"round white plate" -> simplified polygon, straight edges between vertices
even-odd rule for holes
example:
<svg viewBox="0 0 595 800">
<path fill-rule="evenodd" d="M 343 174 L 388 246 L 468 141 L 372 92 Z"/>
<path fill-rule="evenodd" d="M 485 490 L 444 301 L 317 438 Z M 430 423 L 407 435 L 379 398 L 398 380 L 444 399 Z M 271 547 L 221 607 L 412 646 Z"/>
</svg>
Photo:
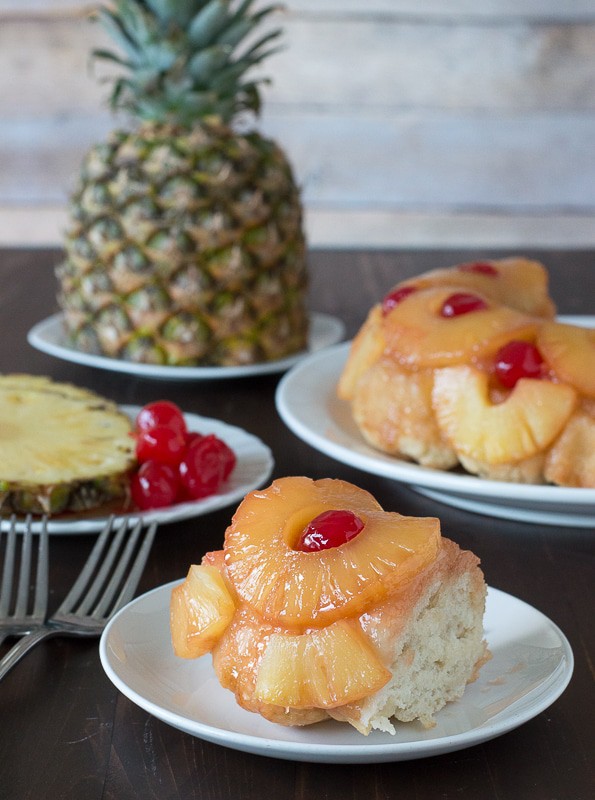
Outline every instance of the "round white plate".
<svg viewBox="0 0 595 800">
<path fill-rule="evenodd" d="M 180 503 L 164 508 L 139 512 L 135 511 L 125 515 L 116 515 L 115 519 L 116 523 L 127 517 L 144 520 L 148 523 L 157 520 L 161 525 L 203 515 L 238 502 L 249 492 L 261 486 L 270 477 L 274 463 L 271 451 L 260 439 L 242 429 L 217 420 L 190 413 L 184 415 L 188 430 L 206 434 L 212 433 L 222 439 L 236 453 L 237 463 L 229 479 L 218 493 L 199 500 Z M 97 511 L 97 516 L 86 515 L 57 517 L 48 521 L 48 532 L 55 534 L 82 534 L 99 532 L 107 522 L 108 516 Z M 130 406 L 126 405 L 120 407 L 133 421 L 140 410 L 140 406 Z M 6 518 L 1 521 L 2 528 L 7 528 L 10 523 Z M 33 530 L 39 529 L 41 522 L 33 522 Z M 21 530 L 25 522 L 19 520 L 18 526 Z"/>
<path fill-rule="evenodd" d="M 348 403 L 337 398 L 336 387 L 348 354 L 350 343 L 346 342 L 308 357 L 283 377 L 277 388 L 276 401 L 278 412 L 286 424 L 296 435 L 321 452 L 353 467 L 407 484 L 414 490 L 449 505 L 493 516 L 534 523 L 594 528 L 595 524 L 595 489 L 572 488 L 511 483 L 483 479 L 470 475 L 430 469 L 376 451 L 365 442 L 353 420 Z"/>
<path fill-rule="evenodd" d="M 28 333 L 27 338 L 30 345 L 43 352 L 60 359 L 93 367 L 155 379 L 168 380 L 204 380 L 246 377 L 283 372 L 310 353 L 339 342 L 343 338 L 345 329 L 342 321 L 330 315 L 315 313 L 311 314 L 308 350 L 290 357 L 268 362 L 243 366 L 220 367 L 216 366 L 195 367 L 189 366 L 167 366 L 137 363 L 86 353 L 74 349 L 66 343 L 62 313 L 56 313 L 35 325 Z"/>
<path fill-rule="evenodd" d="M 245 752 L 299 761 L 322 762 L 369 763 L 415 759 L 463 749 L 506 733 L 539 714 L 558 698 L 569 682 L 573 669 L 573 653 L 563 633 L 545 616 L 520 600 L 494 589 L 489 590 L 484 626 L 492 658 L 481 670 L 478 680 L 468 686 L 461 700 L 447 705 L 436 717 L 436 726 L 428 731 L 416 723 L 396 723 L 396 735 L 374 732 L 365 738 L 349 725 L 331 721 L 301 728 L 279 726 L 239 707 L 231 692 L 221 688 L 214 674 L 209 655 L 194 661 L 177 658 L 172 651 L 169 627 L 169 602 L 171 589 L 177 582 L 172 582 L 134 600 L 114 617 L 103 634 L 100 643 L 101 662 L 109 678 L 124 695 L 151 714 L 176 728 L 202 739 Z"/>
</svg>

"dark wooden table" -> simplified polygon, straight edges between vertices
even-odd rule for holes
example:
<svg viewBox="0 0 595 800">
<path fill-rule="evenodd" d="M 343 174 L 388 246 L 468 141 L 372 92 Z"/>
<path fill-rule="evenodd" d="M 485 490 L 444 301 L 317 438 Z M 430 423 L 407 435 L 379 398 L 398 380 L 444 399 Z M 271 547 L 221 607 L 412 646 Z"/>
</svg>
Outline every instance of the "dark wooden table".
<svg viewBox="0 0 595 800">
<path fill-rule="evenodd" d="M 57 309 L 53 271 L 59 252 L 8 249 L 0 253 L 0 370 L 44 374 L 93 389 L 121 403 L 141 404 L 166 396 L 188 411 L 215 417 L 253 432 L 272 448 L 276 461 L 274 476 L 304 474 L 314 478 L 339 476 L 370 490 L 386 508 L 408 514 L 436 515 L 442 519 L 443 532 L 479 555 L 489 584 L 534 605 L 560 626 L 570 641 L 576 660 L 574 675 L 565 693 L 548 710 L 509 734 L 465 750 L 420 760 L 373 765 L 332 765 L 299 763 L 246 754 L 193 738 L 153 718 L 120 694 L 106 677 L 99 662 L 97 641 L 52 639 L 38 647 L 0 683 L 0 797 L 4 800 L 79 798 L 86 800 L 170 798 L 222 800 L 274 798 L 365 798 L 375 800 L 394 797 L 421 800 L 462 797 L 477 800 L 586 800 L 595 796 L 594 588 L 594 530 L 524 524 L 463 512 L 425 499 L 397 483 L 359 472 L 314 451 L 288 431 L 276 413 L 273 397 L 279 376 L 198 383 L 163 383 L 80 366 L 51 358 L 31 348 L 26 341 L 28 328 Z M 393 282 L 427 269 L 500 253 L 446 251 L 342 252 L 320 251 L 311 253 L 311 309 L 336 314 L 345 321 L 349 338 L 356 332 L 370 306 Z M 233 508 L 160 529 L 138 593 L 183 576 L 205 551 L 219 547 Z M 562 313 L 595 313 L 595 252 L 563 252 L 526 253 L 541 258 L 551 270 L 552 292 Z M 93 536 L 53 536 L 51 542 L 51 606 L 57 605 L 80 568 L 92 544 Z"/>
</svg>

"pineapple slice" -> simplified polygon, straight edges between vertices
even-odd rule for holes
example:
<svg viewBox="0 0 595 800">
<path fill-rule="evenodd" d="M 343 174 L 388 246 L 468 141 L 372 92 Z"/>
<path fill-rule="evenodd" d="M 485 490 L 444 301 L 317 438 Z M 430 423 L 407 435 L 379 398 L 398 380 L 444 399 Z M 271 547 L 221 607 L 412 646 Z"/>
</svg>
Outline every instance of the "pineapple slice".
<svg viewBox="0 0 595 800">
<path fill-rule="evenodd" d="M 260 701 L 289 708 L 332 708 L 362 699 L 384 686 L 391 677 L 390 671 L 384 666 L 375 650 L 357 622 L 345 620 L 340 620 L 322 629 L 300 634 L 273 633 L 268 640 L 263 656 L 258 667 L 255 688 L 255 698 Z"/>
<path fill-rule="evenodd" d="M 595 398 L 595 330 L 556 322 L 547 322 L 539 330 L 537 338 L 537 346 L 546 362 L 553 370 L 558 378 L 568 383 L 590 398 Z"/>
<path fill-rule="evenodd" d="M 445 286 L 465 288 L 476 292 L 497 302 L 531 315 L 549 318 L 555 316 L 555 306 L 548 294 L 548 275 L 546 269 L 540 262 L 518 257 L 511 257 L 506 259 L 482 261 L 482 263 L 490 266 L 494 271 L 473 270 L 473 264 L 462 264 L 452 267 L 433 270 L 405 283 L 422 288 L 433 286 Z"/>
<path fill-rule="evenodd" d="M 8 375 L 0 378 L 0 501 L 3 508 L 25 513 L 56 513 L 63 510 L 78 510 L 92 508 L 126 494 L 128 486 L 128 472 L 135 462 L 130 421 L 114 404 L 87 390 L 33 376 Z"/>
<path fill-rule="evenodd" d="M 197 658 L 211 650 L 229 624 L 236 610 L 235 602 L 218 569 L 208 564 L 191 566 L 184 582 L 175 587 L 171 592 L 170 615 L 170 626 L 174 651 L 176 655 L 185 658 Z"/>
<path fill-rule="evenodd" d="M 381 357 L 385 346 L 385 342 L 382 330 L 382 308 L 378 305 L 372 308 L 366 320 L 351 344 L 349 356 L 339 380 L 337 391 L 338 398 L 350 401 L 354 397 L 359 380 Z"/>
<path fill-rule="evenodd" d="M 489 391 L 489 375 L 475 368 L 465 365 L 436 370 L 433 394 L 433 404 L 439 427 L 458 453 L 488 464 L 496 465 L 528 458 L 546 449 L 558 436 L 572 413 L 577 401 L 577 393 L 569 386 L 536 379 L 520 379 L 511 393 L 501 403 L 491 403 Z"/>
<path fill-rule="evenodd" d="M 21 373 L 9 373 L 11 374 L 0 375 L 0 393 L 9 390 L 16 390 L 31 389 L 37 391 L 86 400 L 92 399 L 97 400 L 97 395 L 91 391 L 71 384 L 54 382 L 51 378 L 44 376 Z M 109 401 L 104 400 L 105 404 Z"/>
<path fill-rule="evenodd" d="M 343 481 L 328 479 L 313 481 L 304 477 L 278 479 L 267 489 L 250 493 L 240 505 L 225 535 L 225 559 L 227 574 L 239 598 L 270 622 L 288 627 L 321 627 L 343 617 L 361 613 L 370 605 L 381 600 L 397 587 L 405 583 L 435 558 L 440 546 L 439 521 L 433 518 L 413 518 L 385 512 L 369 493 Z M 302 552 L 294 548 L 305 526 L 321 512 L 340 509 L 352 510 L 364 523 L 364 529 L 354 538 L 342 545 L 318 552 Z"/>
<path fill-rule="evenodd" d="M 384 333 L 387 345 L 386 350 L 398 363 L 408 368 L 441 367 L 465 363 L 475 359 L 484 358 L 496 352 L 502 344 L 511 339 L 532 339 L 536 333 L 537 321 L 512 308 L 488 303 L 488 307 L 458 316 L 446 318 L 441 316 L 440 309 L 447 298 L 454 293 L 452 287 L 437 287 L 414 292 L 401 301 L 384 319 Z"/>
</svg>

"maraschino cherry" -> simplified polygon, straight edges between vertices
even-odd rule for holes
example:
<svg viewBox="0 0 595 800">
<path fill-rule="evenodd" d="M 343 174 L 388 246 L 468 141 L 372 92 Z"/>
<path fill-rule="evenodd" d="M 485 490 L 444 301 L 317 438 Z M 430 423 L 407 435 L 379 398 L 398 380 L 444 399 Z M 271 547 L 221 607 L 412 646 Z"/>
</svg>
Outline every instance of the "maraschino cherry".
<svg viewBox="0 0 595 800">
<path fill-rule="evenodd" d="M 444 301 L 440 310 L 441 317 L 451 318 L 472 312 L 487 309 L 487 304 L 483 299 L 475 294 L 463 292 L 457 292 L 452 294 Z"/>
<path fill-rule="evenodd" d="M 383 315 L 386 315 L 409 295 L 416 291 L 416 287 L 412 285 L 405 285 L 392 290 L 385 296 L 382 302 L 382 309 Z"/>
<path fill-rule="evenodd" d="M 130 485 L 131 495 L 134 502 L 139 509 L 144 510 L 166 507 L 172 505 L 177 499 L 179 492 L 179 482 L 175 470 L 170 466 L 154 460 L 148 460 L 142 464 L 137 472 L 132 475 Z"/>
<path fill-rule="evenodd" d="M 171 505 L 177 502 L 201 499 L 217 492 L 219 488 L 229 477 L 237 462 L 236 456 L 231 448 L 214 434 L 203 435 L 197 432 L 189 431 L 182 411 L 173 402 L 162 400 L 145 405 L 137 416 L 134 435 L 136 440 L 136 452 L 139 468 L 131 477 L 131 497 L 139 509 L 159 508 Z"/>
<path fill-rule="evenodd" d="M 172 429 L 184 436 L 187 432 L 186 424 L 183 413 L 179 407 L 171 401 L 163 400 L 158 400 L 145 405 L 140 411 L 136 420 L 136 426 L 138 431 L 147 431 L 155 428 L 164 426 Z"/>
<path fill-rule="evenodd" d="M 495 277 L 499 274 L 497 268 L 492 264 L 488 262 L 472 262 L 474 263 L 463 264 L 458 267 L 459 271 L 482 274 Z"/>
<path fill-rule="evenodd" d="M 306 526 L 299 539 L 297 549 L 306 552 L 314 552 L 339 546 L 349 541 L 359 534 L 364 529 L 364 523 L 357 515 L 348 510 L 329 510 L 318 515 Z"/>
<path fill-rule="evenodd" d="M 500 383 L 507 388 L 513 388 L 521 378 L 531 378 L 538 379 L 542 377 L 543 371 L 543 359 L 536 346 L 528 342 L 520 340 L 512 340 L 502 347 L 496 354 L 494 371 Z"/>
</svg>

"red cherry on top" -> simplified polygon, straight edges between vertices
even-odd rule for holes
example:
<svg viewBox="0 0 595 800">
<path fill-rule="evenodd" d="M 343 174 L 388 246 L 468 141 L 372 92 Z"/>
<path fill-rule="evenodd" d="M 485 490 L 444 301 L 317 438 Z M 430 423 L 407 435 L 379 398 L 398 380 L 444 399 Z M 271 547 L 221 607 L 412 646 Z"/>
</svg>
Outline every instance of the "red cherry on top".
<svg viewBox="0 0 595 800">
<path fill-rule="evenodd" d="M 385 316 L 404 299 L 411 294 L 416 291 L 416 287 L 411 285 L 402 286 L 392 290 L 385 296 L 382 302 L 382 312 Z"/>
<path fill-rule="evenodd" d="M 472 262 L 474 263 L 464 264 L 458 267 L 459 271 L 483 274 L 495 277 L 499 274 L 497 268 L 489 262 Z"/>
<path fill-rule="evenodd" d="M 502 347 L 495 356 L 495 374 L 502 385 L 507 388 L 513 388 L 521 378 L 531 378 L 538 379 L 542 377 L 543 371 L 543 360 L 537 348 L 529 342 L 514 339 Z"/>
<path fill-rule="evenodd" d="M 160 400 L 148 404 L 143 407 L 139 413 L 136 420 L 136 427 L 138 431 L 147 431 L 159 426 L 165 426 L 171 428 L 184 436 L 187 431 L 183 413 L 177 405 L 170 401 L 164 400 Z"/>
<path fill-rule="evenodd" d="M 363 521 L 351 511 L 345 510 L 329 510 L 315 517 L 306 527 L 302 533 L 298 542 L 297 549 L 306 552 L 314 552 L 339 546 L 347 542 L 359 534 L 364 527 Z"/>
<path fill-rule="evenodd" d="M 440 311 L 441 316 L 447 318 L 451 318 L 472 312 L 486 309 L 488 304 L 480 297 L 470 293 L 459 292 L 451 295 L 444 301 Z"/>
</svg>

